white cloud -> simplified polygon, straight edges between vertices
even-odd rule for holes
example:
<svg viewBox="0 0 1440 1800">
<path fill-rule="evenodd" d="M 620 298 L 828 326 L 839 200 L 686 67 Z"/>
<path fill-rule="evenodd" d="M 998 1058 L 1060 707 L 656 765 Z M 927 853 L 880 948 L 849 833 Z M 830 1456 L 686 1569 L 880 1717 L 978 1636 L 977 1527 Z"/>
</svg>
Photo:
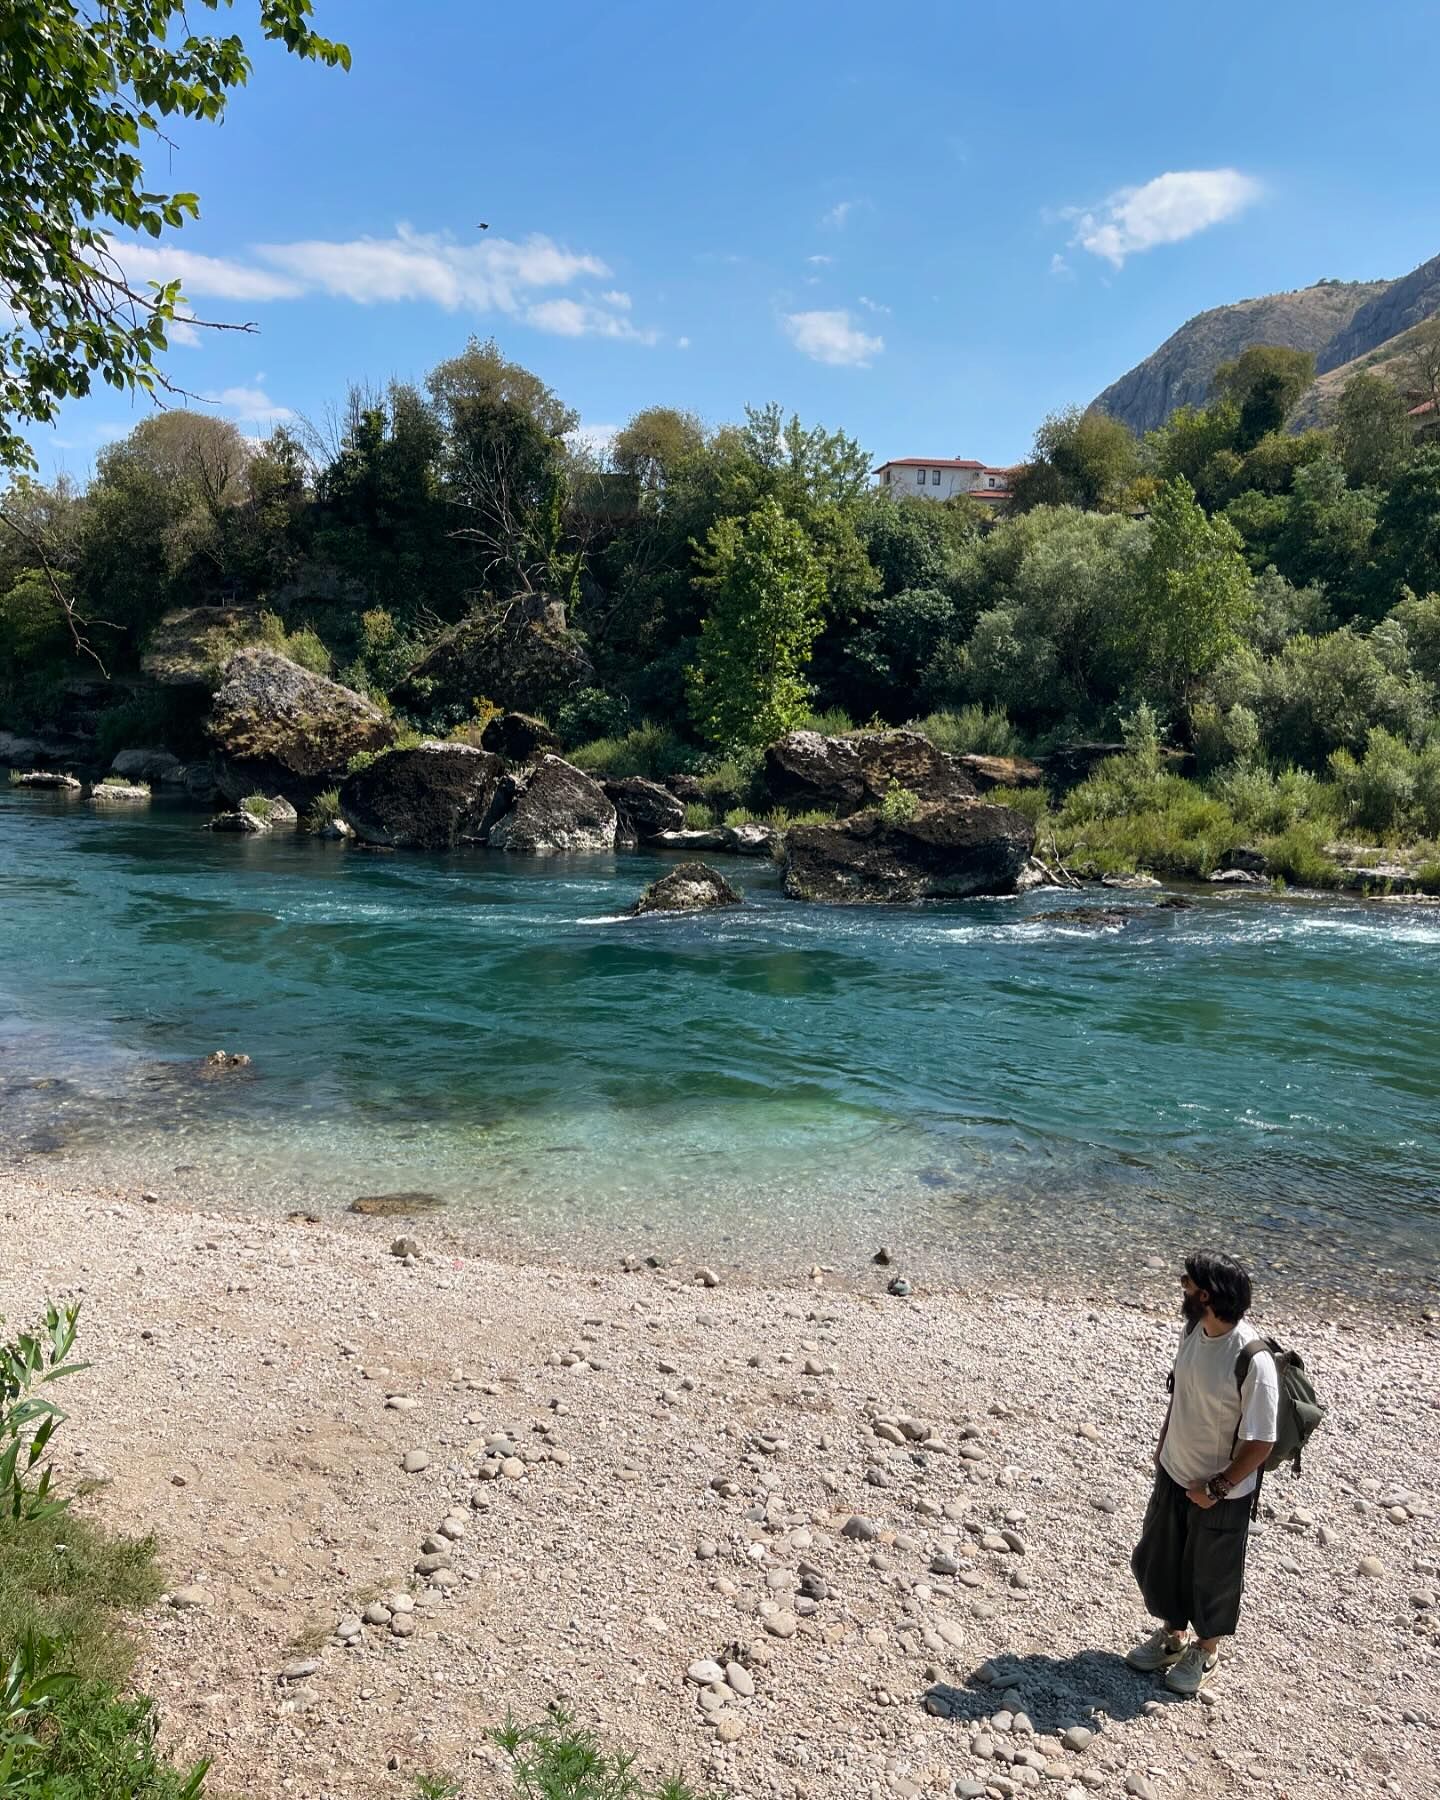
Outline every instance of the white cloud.
<svg viewBox="0 0 1440 1800">
<path fill-rule="evenodd" d="M 1056 252 L 1052 256 L 1049 268 L 1050 274 L 1058 278 L 1073 278 L 1073 272 L 1069 263 L 1062 253 Z"/>
<path fill-rule="evenodd" d="M 893 309 L 889 305 L 878 302 L 865 295 L 859 295 L 858 303 L 873 313 L 887 315 L 891 314 Z"/>
<path fill-rule="evenodd" d="M 538 329 L 557 335 L 574 338 L 592 336 L 620 339 L 652 345 L 658 342 L 659 332 L 637 328 L 626 318 L 593 303 L 569 298 L 554 298 L 530 306 L 524 314 L 525 321 Z"/>
<path fill-rule="evenodd" d="M 677 341 L 677 348 L 684 350 L 689 348 L 691 344 L 691 339 L 687 336 L 680 336 Z"/>
<path fill-rule="evenodd" d="M 857 203 L 852 200 L 843 200 L 828 210 L 822 217 L 821 224 L 834 229 L 842 229 Z"/>
<path fill-rule="evenodd" d="M 829 255 L 823 254 L 813 254 L 806 257 L 807 262 L 812 265 L 822 266 L 833 264 L 835 258 Z"/>
<path fill-rule="evenodd" d="M 843 310 L 826 311 L 818 310 L 784 315 L 782 321 L 785 331 L 797 348 L 814 360 L 831 365 L 866 367 L 873 356 L 884 350 L 882 337 L 868 335 L 859 329 L 850 313 Z"/>
<path fill-rule="evenodd" d="M 401 223 L 391 236 L 258 244 L 246 259 L 200 255 L 167 245 L 111 242 L 112 252 L 132 282 L 179 280 L 188 300 L 277 301 L 323 295 L 364 305 L 427 301 L 448 311 L 497 312 L 566 336 L 609 336 L 653 345 L 660 334 L 630 324 L 631 296 L 618 289 L 607 290 L 595 300 L 540 299 L 546 290 L 564 289 L 585 278 L 604 279 L 612 272 L 599 256 L 569 250 L 539 233 L 518 241 L 495 236 L 464 244 L 447 233 L 423 233 Z M 189 342 L 195 327 L 182 325 L 173 334 L 178 342 Z"/>
<path fill-rule="evenodd" d="M 292 420 L 296 416 L 292 410 L 271 400 L 267 393 L 259 386 L 234 386 L 222 390 L 215 398 L 216 405 L 239 423 L 254 423 L 272 426 Z"/>
<path fill-rule="evenodd" d="M 1261 196 L 1262 188 L 1255 179 L 1229 167 L 1221 169 L 1166 173 L 1138 187 L 1122 189 L 1109 196 L 1098 209 L 1071 213 L 1077 225 L 1072 243 L 1120 268 L 1128 257 L 1162 244 L 1178 242 L 1237 215 Z"/>
<path fill-rule="evenodd" d="M 608 454 L 621 428 L 613 424 L 592 424 L 583 421 L 575 430 L 568 434 L 568 441 L 577 447 L 582 448 L 602 457 Z"/>
</svg>

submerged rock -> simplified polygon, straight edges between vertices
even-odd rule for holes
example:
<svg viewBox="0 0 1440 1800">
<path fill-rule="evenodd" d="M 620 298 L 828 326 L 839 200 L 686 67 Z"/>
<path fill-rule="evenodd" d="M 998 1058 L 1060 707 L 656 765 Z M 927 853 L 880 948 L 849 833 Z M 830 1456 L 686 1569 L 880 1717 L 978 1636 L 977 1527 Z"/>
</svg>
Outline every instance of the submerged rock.
<svg viewBox="0 0 1440 1800">
<path fill-rule="evenodd" d="M 744 896 L 722 875 L 701 861 L 684 862 L 647 887 L 629 910 L 636 916 L 657 912 L 690 912 L 742 905 Z"/>
<path fill-rule="evenodd" d="M 388 848 L 448 850 L 465 843 L 484 842 L 505 770 L 499 756 L 467 744 L 430 741 L 413 748 L 389 751 L 345 779 L 339 790 L 340 814 L 363 842 Z"/>
<path fill-rule="evenodd" d="M 622 844 L 655 841 L 666 833 L 680 830 L 684 826 L 685 803 L 661 784 L 642 777 L 604 779 L 601 783 L 604 793 L 615 807 L 618 815 L 618 839 Z"/>
<path fill-rule="evenodd" d="M 511 809 L 490 826 L 489 841 L 493 848 L 514 853 L 540 855 L 614 850 L 617 840 L 617 810 L 598 782 L 558 756 L 546 755 L 522 782 Z"/>
<path fill-rule="evenodd" d="M 544 752 L 560 750 L 561 739 L 543 720 L 521 712 L 509 712 L 493 717 L 485 727 L 481 736 L 481 747 L 512 762 L 528 763 Z"/>
<path fill-rule="evenodd" d="M 445 1203 L 435 1195 L 421 1191 L 402 1191 L 393 1193 L 358 1197 L 349 1204 L 347 1211 L 353 1214 L 378 1217 L 410 1216 L 442 1209 Z"/>
<path fill-rule="evenodd" d="M 921 733 L 905 730 L 866 732 L 841 737 L 801 729 L 771 744 L 765 751 L 764 781 L 772 803 L 793 808 L 834 807 L 841 818 L 881 803 L 893 783 L 916 794 L 923 803 L 951 803 L 975 797 L 979 790 L 975 777 L 960 759 L 937 750 Z"/>
<path fill-rule="evenodd" d="M 395 727 L 377 706 L 342 685 L 308 671 L 270 649 L 259 648 L 242 651 L 229 661 L 206 728 L 217 749 L 216 782 L 233 805 L 250 793 L 281 794 L 306 803 L 343 775 L 352 757 L 361 752 L 381 750 L 393 740 Z"/>
<path fill-rule="evenodd" d="M 271 830 L 270 820 L 252 811 L 241 808 L 213 815 L 206 827 L 213 832 L 233 834 L 260 834 Z"/>
<path fill-rule="evenodd" d="M 796 826 L 785 836 L 784 887 L 791 898 L 836 904 L 887 903 L 1012 892 L 1033 848 L 1033 827 L 1023 815 L 1005 807 L 974 801 L 949 806 L 924 806 L 906 823 L 887 823 L 877 808 L 828 826 Z"/>
</svg>

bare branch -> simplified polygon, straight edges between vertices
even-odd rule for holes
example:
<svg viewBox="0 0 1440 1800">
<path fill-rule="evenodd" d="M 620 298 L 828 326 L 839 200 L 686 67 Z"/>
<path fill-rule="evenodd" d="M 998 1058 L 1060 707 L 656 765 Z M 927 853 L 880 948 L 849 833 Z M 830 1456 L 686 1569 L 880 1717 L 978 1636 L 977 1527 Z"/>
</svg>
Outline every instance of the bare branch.
<svg viewBox="0 0 1440 1800">
<path fill-rule="evenodd" d="M 63 616 L 77 653 L 91 658 L 108 681 L 109 674 L 101 657 L 85 634 L 98 625 L 118 630 L 113 621 L 83 618 L 76 610 L 73 598 L 66 593 L 52 562 L 43 540 L 4 509 L 0 507 L 0 522 L 24 542 L 37 556 L 53 597 Z"/>
</svg>

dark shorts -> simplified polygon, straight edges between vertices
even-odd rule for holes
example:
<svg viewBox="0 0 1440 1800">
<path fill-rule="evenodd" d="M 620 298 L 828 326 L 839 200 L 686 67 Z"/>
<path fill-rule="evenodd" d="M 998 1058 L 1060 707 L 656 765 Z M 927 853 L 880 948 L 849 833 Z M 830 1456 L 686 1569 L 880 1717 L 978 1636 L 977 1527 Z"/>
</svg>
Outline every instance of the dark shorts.
<svg viewBox="0 0 1440 1800">
<path fill-rule="evenodd" d="M 1202 1639 L 1234 1634 L 1240 1613 L 1252 1497 L 1222 1501 L 1207 1509 L 1195 1505 L 1165 1471 L 1159 1470 L 1145 1516 L 1141 1537 L 1132 1556 L 1132 1568 L 1149 1614 L 1172 1626 L 1192 1625 Z"/>
</svg>

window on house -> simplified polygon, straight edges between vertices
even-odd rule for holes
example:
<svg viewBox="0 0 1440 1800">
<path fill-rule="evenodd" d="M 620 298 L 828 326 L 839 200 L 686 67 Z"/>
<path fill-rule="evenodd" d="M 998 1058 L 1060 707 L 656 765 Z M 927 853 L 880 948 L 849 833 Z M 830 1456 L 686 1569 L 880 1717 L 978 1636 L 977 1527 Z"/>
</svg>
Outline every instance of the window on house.
<svg viewBox="0 0 1440 1800">
<path fill-rule="evenodd" d="M 991 488 L 995 488 L 996 482 L 994 477 L 987 477 L 987 486 Z"/>
<path fill-rule="evenodd" d="M 886 468 L 883 472 L 884 483 L 888 485 L 891 481 L 891 472 L 889 468 Z"/>
<path fill-rule="evenodd" d="M 931 480 L 933 485 L 939 485 L 941 480 L 941 472 L 938 468 L 931 471 Z"/>
<path fill-rule="evenodd" d="M 926 472 L 923 468 L 916 471 L 916 476 L 917 484 L 924 485 L 926 480 Z"/>
</svg>

